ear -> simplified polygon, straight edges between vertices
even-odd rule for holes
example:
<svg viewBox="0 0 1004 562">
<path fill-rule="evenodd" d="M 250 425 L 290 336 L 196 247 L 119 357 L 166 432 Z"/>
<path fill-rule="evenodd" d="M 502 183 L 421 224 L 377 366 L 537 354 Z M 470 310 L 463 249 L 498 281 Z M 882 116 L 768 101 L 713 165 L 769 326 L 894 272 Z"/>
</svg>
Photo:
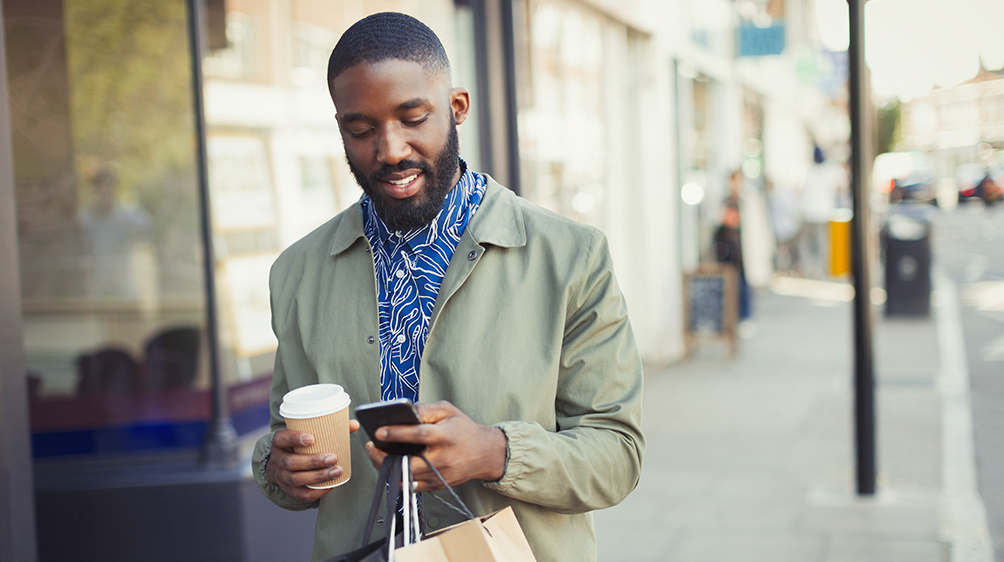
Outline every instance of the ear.
<svg viewBox="0 0 1004 562">
<path fill-rule="evenodd" d="M 465 121 L 470 111 L 470 93 L 464 88 L 457 87 L 452 89 L 450 93 L 450 99 L 451 109 L 457 126 Z"/>
</svg>

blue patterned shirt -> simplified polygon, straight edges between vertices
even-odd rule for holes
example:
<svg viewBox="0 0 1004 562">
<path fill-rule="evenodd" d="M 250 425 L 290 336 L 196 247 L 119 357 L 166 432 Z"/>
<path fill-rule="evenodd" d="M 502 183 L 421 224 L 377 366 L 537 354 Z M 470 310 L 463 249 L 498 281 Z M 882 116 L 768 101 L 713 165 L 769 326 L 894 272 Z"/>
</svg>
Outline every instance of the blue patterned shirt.
<svg viewBox="0 0 1004 562">
<path fill-rule="evenodd" d="M 430 319 L 447 267 L 463 233 L 482 200 L 486 186 L 486 177 L 469 170 L 465 162 L 461 160 L 461 180 L 448 194 L 437 216 L 426 226 L 406 232 L 391 232 L 373 209 L 368 195 L 362 202 L 364 230 L 372 248 L 378 289 L 378 324 L 380 344 L 381 399 L 409 398 L 414 402 L 418 402 L 419 366 L 428 335 Z"/>
</svg>

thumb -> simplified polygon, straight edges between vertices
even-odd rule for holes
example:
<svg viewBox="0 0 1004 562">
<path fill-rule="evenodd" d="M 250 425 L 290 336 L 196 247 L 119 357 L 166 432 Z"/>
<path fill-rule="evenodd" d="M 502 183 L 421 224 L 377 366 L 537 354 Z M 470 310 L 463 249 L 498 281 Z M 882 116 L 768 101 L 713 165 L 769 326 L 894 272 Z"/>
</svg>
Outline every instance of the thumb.
<svg viewBox="0 0 1004 562">
<path fill-rule="evenodd" d="M 415 405 L 420 419 L 423 423 L 432 424 L 436 423 L 444 419 L 454 416 L 460 412 L 454 405 L 446 401 L 439 401 L 430 403 L 420 403 Z"/>
</svg>

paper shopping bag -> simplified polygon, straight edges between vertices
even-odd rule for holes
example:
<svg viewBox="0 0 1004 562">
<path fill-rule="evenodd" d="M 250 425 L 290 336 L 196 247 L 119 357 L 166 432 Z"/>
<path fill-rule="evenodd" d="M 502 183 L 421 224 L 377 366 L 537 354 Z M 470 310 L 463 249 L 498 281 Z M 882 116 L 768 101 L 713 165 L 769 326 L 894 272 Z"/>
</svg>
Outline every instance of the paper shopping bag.
<svg viewBox="0 0 1004 562">
<path fill-rule="evenodd" d="M 511 507 L 507 507 L 488 516 L 469 520 L 426 535 L 425 539 L 415 544 L 394 550 L 395 562 L 537 562 L 533 554 Z"/>
</svg>

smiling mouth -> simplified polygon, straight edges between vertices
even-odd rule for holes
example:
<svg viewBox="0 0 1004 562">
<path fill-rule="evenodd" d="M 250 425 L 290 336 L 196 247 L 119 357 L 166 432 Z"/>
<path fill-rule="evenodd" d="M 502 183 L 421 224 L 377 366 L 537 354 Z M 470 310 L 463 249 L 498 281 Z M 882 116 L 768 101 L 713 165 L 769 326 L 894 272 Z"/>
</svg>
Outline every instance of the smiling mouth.
<svg viewBox="0 0 1004 562">
<path fill-rule="evenodd" d="M 403 188 L 407 186 L 415 180 L 419 176 L 420 172 L 417 172 L 404 178 L 397 180 L 385 180 L 385 182 L 395 187 L 399 188 Z"/>
</svg>

